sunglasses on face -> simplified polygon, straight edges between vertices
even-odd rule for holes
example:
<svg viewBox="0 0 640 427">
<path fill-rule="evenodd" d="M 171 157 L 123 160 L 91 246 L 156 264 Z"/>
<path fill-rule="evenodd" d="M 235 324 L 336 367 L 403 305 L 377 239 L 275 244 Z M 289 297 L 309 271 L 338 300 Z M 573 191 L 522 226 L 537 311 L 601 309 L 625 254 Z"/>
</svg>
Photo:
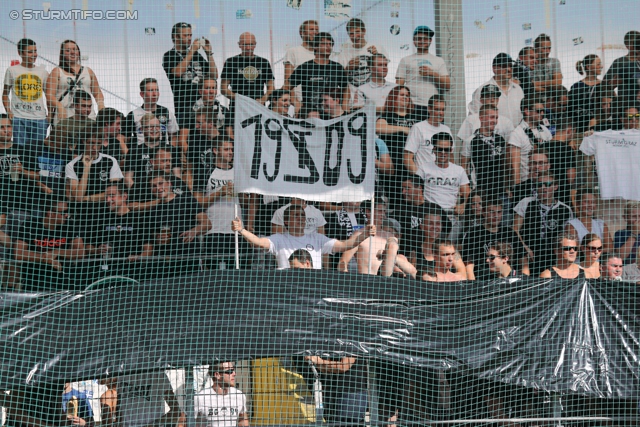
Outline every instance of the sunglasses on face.
<svg viewBox="0 0 640 427">
<path fill-rule="evenodd" d="M 631 115 L 627 115 L 627 119 L 631 120 L 638 119 L 640 118 L 640 113 L 634 115 L 633 114 Z"/>
<path fill-rule="evenodd" d="M 434 146 L 433 149 L 434 152 L 448 153 L 452 152 L 452 148 L 450 147 L 442 147 Z"/>
<path fill-rule="evenodd" d="M 544 182 L 540 182 L 538 183 L 538 187 L 545 188 L 545 187 L 548 188 L 553 187 L 555 183 L 552 181 L 548 181 Z"/>
<path fill-rule="evenodd" d="M 596 247 L 594 246 L 587 246 L 588 251 L 599 252 L 603 250 L 603 247 L 601 246 Z"/>
<path fill-rule="evenodd" d="M 230 375 L 234 373 L 235 372 L 235 368 L 231 368 L 223 371 L 219 371 L 219 373 L 224 374 Z"/>
<path fill-rule="evenodd" d="M 578 248 L 577 246 L 563 246 L 562 249 L 565 252 L 570 252 L 572 251 L 577 252 Z"/>
</svg>

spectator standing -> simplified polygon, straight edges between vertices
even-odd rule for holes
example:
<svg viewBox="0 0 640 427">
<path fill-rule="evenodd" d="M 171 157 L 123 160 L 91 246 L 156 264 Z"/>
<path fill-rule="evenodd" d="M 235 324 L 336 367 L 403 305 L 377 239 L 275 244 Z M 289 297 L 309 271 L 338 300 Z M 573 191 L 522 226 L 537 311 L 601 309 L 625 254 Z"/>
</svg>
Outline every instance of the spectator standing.
<svg viewBox="0 0 640 427">
<path fill-rule="evenodd" d="M 60 47 L 59 65 L 50 73 L 45 86 L 45 94 L 49 110 L 49 118 L 54 125 L 64 118 L 70 117 L 74 114 L 73 103 L 76 90 L 82 90 L 91 93 L 97 104 L 99 112 L 104 108 L 104 97 L 94 72 L 88 67 L 81 66 L 81 51 L 74 40 L 64 40 Z"/>
<path fill-rule="evenodd" d="M 232 223 L 232 231 L 236 231 L 253 246 L 267 250 L 276 257 L 279 269 L 289 268 L 288 258 L 295 250 L 303 248 L 309 250 L 312 256 L 314 269 L 322 269 L 322 254 L 340 253 L 356 247 L 367 238 L 376 234 L 375 226 L 367 225 L 364 232 L 355 233 L 346 241 L 335 240 L 318 233 L 305 233 L 306 217 L 304 208 L 298 205 L 287 206 L 283 216 L 286 231 L 282 234 L 278 233 L 267 237 L 258 237 L 244 228 L 242 223 L 237 217 Z"/>
<path fill-rule="evenodd" d="M 537 190 L 538 186 L 537 179 L 539 174 L 545 172 L 550 172 L 549 154 L 543 148 L 537 147 L 533 149 L 529 158 L 529 171 L 530 171 L 528 179 L 523 181 L 512 188 L 512 197 L 511 197 L 513 205 L 517 205 L 520 201 L 526 197 L 537 197 Z"/>
<path fill-rule="evenodd" d="M 189 23 L 180 22 L 173 25 L 171 37 L 174 44 L 173 48 L 164 54 L 162 65 L 170 83 L 174 99 L 174 106 L 177 122 L 180 129 L 179 134 L 179 145 L 185 152 L 187 148 L 187 140 L 189 133 L 189 129 L 193 127 L 192 122 L 192 108 L 198 97 L 198 91 L 203 79 L 207 77 L 217 79 L 218 73 L 213 55 L 211 43 L 203 37 L 192 42 L 192 29 Z M 207 59 L 198 51 L 202 48 Z"/>
<path fill-rule="evenodd" d="M 427 119 L 416 124 L 411 129 L 404 148 L 403 161 L 405 168 L 411 173 L 418 173 L 426 167 L 426 165 L 435 161 L 432 138 L 435 134 L 442 133 L 447 133 L 452 135 L 450 128 L 442 123 L 444 119 L 446 104 L 444 98 L 440 95 L 435 95 L 429 100 L 427 109 L 428 115 Z"/>
<path fill-rule="evenodd" d="M 388 59 L 389 55 L 383 45 L 370 43 L 366 39 L 366 27 L 364 21 L 358 18 L 352 18 L 347 22 L 346 27 L 350 42 L 342 46 L 341 53 L 334 58 L 345 68 L 349 83 L 350 99 L 348 111 L 353 106 L 362 105 L 363 100 L 357 98 L 359 88 L 370 81 L 372 73 L 372 67 L 371 58 L 375 55 L 380 55 Z M 386 72 L 382 79 L 386 76 Z"/>
<path fill-rule="evenodd" d="M 303 106 L 305 111 L 319 110 L 321 107 L 321 95 L 328 89 L 334 89 L 338 88 L 342 90 L 342 105 L 345 110 L 349 110 L 348 104 L 349 98 L 348 78 L 343 66 L 340 63 L 329 60 L 334 48 L 334 41 L 330 33 L 321 32 L 316 35 L 314 43 L 314 59 L 306 62 L 297 67 L 289 78 L 283 89 L 291 91 L 298 86 L 302 86 Z M 292 98 L 296 96 L 295 92 L 290 94 Z"/>
<path fill-rule="evenodd" d="M 572 197 L 575 193 L 577 185 L 577 156 L 578 158 L 577 147 L 574 138 L 574 127 L 571 119 L 568 115 L 560 116 L 554 124 L 555 128 L 555 133 L 551 141 L 544 144 L 545 150 L 549 154 L 550 168 L 551 172 L 557 177 L 559 184 L 558 198 L 567 204 L 571 204 Z"/>
<path fill-rule="evenodd" d="M 226 125 L 227 134 L 233 139 L 233 131 L 236 95 L 239 94 L 251 98 L 264 106 L 274 88 L 274 77 L 271 65 L 268 60 L 254 54 L 257 43 L 254 35 L 248 32 L 241 33 L 238 43 L 241 53 L 226 60 L 221 75 L 221 93 L 230 100 L 229 113 Z"/>
<path fill-rule="evenodd" d="M 83 90 L 76 90 L 73 99 L 73 113 L 68 117 L 78 121 L 81 123 L 85 123 L 89 120 L 93 122 L 96 118 L 95 113 L 92 117 L 93 100 L 90 93 Z"/>
<path fill-rule="evenodd" d="M 30 39 L 24 38 L 17 43 L 18 54 L 22 63 L 8 67 L 5 74 L 2 98 L 3 105 L 13 127 L 13 142 L 19 146 L 23 147 L 30 143 L 41 146 L 41 142 L 45 139 L 49 125 L 44 94 L 45 84 L 49 76 L 45 66 L 35 64 L 38 56 L 36 42 Z"/>
<path fill-rule="evenodd" d="M 538 175 L 537 184 L 538 182 L 537 197 L 524 198 L 514 208 L 515 213 L 513 227 L 523 243 L 528 254 L 531 274 L 537 276 L 543 271 L 552 267 L 554 258 L 553 254 L 558 236 L 562 233 L 565 223 L 573 218 L 573 213 L 570 207 L 554 198 L 558 187 L 553 175 L 543 172 Z"/>
<path fill-rule="evenodd" d="M 638 249 L 640 246 L 639 234 L 640 236 L 640 202 L 634 201 L 627 201 L 625 208 L 624 217 L 626 224 L 626 228 L 615 232 L 614 239 L 614 249 L 619 253 L 623 260 L 625 265 L 633 264 L 638 258 Z"/>
<path fill-rule="evenodd" d="M 614 60 L 604 77 L 604 81 L 611 90 L 617 89 L 618 96 L 622 98 L 635 98 L 640 88 L 640 82 L 638 82 L 638 75 L 640 72 L 640 32 L 633 30 L 626 33 L 624 37 L 624 44 L 628 51 L 627 55 Z"/>
<path fill-rule="evenodd" d="M 508 152 L 509 162 L 511 166 L 513 183 L 515 185 L 519 184 L 523 181 L 527 180 L 529 172 L 529 156 L 534 147 L 536 147 L 553 138 L 549 131 L 542 123 L 545 113 L 544 104 L 537 98 L 523 98 L 521 104 L 521 108 L 523 115 L 523 120 L 517 125 L 508 142 Z"/>
<path fill-rule="evenodd" d="M 388 72 L 388 65 L 389 59 L 381 53 L 366 57 L 371 71 L 371 77 L 369 81 L 360 85 L 356 96 L 357 100 L 355 104 L 358 106 L 364 105 L 364 100 L 371 100 L 376 106 L 376 110 L 379 116 L 385 109 L 385 105 L 388 95 L 393 88 L 397 86 L 397 83 L 388 82 L 386 79 Z"/>
<path fill-rule="evenodd" d="M 552 45 L 550 37 L 543 33 L 538 36 L 534 41 L 534 46 L 537 58 L 536 65 L 532 75 L 536 91 L 544 93 L 549 86 L 562 85 L 563 78 L 560 61 L 556 58 L 551 58 L 550 55 Z"/>
<path fill-rule="evenodd" d="M 530 46 L 528 46 L 521 49 L 513 69 L 513 78 L 516 83 L 518 83 L 523 91 L 525 97 L 533 96 L 535 93 L 535 87 L 532 79 L 532 75 L 537 63 L 537 57 L 535 49 Z"/>
<path fill-rule="evenodd" d="M 321 234 L 325 234 L 325 230 L 324 227 L 327 223 L 321 211 L 314 206 L 307 203 L 305 200 L 297 198 L 292 198 L 290 203 L 283 206 L 274 212 L 271 222 L 271 233 L 273 234 L 284 233 L 285 229 L 285 212 L 289 206 L 294 205 L 302 207 L 305 213 L 305 222 L 304 233 L 307 234 L 317 233 Z"/>
<path fill-rule="evenodd" d="M 215 127 L 220 133 L 224 132 L 224 125 L 228 122 L 229 112 L 228 108 L 221 104 L 218 100 L 217 80 L 207 77 L 202 80 L 202 85 L 199 92 L 200 97 L 192 107 L 194 114 L 206 107 L 213 108 L 215 117 Z"/>
<path fill-rule="evenodd" d="M 545 92 L 545 100 L 546 98 L 545 107 L 546 110 L 545 115 L 545 119 L 543 122 L 553 137 L 556 130 L 556 124 L 561 118 L 567 114 L 567 109 L 569 100 L 567 89 L 561 85 L 556 86 L 548 86 Z"/>
<path fill-rule="evenodd" d="M 302 40 L 301 45 L 288 48 L 285 54 L 284 61 L 284 86 L 288 85 L 289 78 L 296 68 L 302 64 L 309 61 L 313 61 L 315 57 L 314 48 L 315 38 L 319 31 L 319 26 L 317 21 L 313 20 L 306 20 L 299 26 L 299 33 Z M 296 93 L 291 95 L 292 104 L 296 106 L 296 112 L 300 109 L 303 100 L 301 87 L 297 86 L 294 89 Z"/>
<path fill-rule="evenodd" d="M 508 54 L 504 53 L 499 53 L 492 61 L 492 65 L 493 77 L 474 91 L 469 107 L 470 114 L 478 114 L 481 105 L 482 89 L 487 85 L 493 85 L 498 87 L 501 93 L 499 97 L 497 106 L 500 115 L 508 118 L 514 125 L 520 123 L 522 119 L 521 102 L 524 97 L 524 93 L 521 87 L 512 80 L 514 60 Z"/>
<path fill-rule="evenodd" d="M 122 127 L 122 133 L 125 138 L 125 143 L 130 147 L 136 145 L 142 145 L 144 142 L 144 133 L 141 120 L 147 113 L 153 114 L 160 122 L 163 139 L 164 143 L 176 146 L 179 129 L 176 118 L 172 112 L 167 108 L 157 103 L 160 96 L 159 85 L 155 78 L 148 77 L 143 79 L 140 83 L 140 95 L 143 100 L 143 104 L 139 107 L 131 111 L 127 116 Z"/>
<path fill-rule="evenodd" d="M 195 112 L 195 132 L 189 134 L 189 146 L 186 154 L 187 166 L 185 176 L 185 180 L 189 188 L 193 188 L 195 181 L 200 182 L 203 175 L 208 176 L 214 166 L 215 161 L 212 149 L 215 140 L 222 135 L 216 125 L 217 121 L 217 117 L 216 110 L 212 107 L 206 107 Z"/>
<path fill-rule="evenodd" d="M 435 33 L 429 26 L 417 26 L 413 33 L 413 43 L 416 49 L 416 53 L 403 58 L 400 62 L 396 74 L 396 84 L 405 85 L 410 89 L 413 103 L 416 108 L 415 113 L 422 121 L 428 118 L 427 110 L 430 99 L 434 96 L 450 89 L 451 81 L 447 67 L 443 59 L 428 52 Z"/>
<path fill-rule="evenodd" d="M 249 422 L 246 397 L 243 392 L 236 388 L 236 370 L 235 365 L 231 362 L 223 362 L 213 365 L 209 372 L 212 382 L 211 387 L 206 388 L 195 395 L 194 402 L 194 411 L 196 414 L 196 427 L 220 427 L 249 426 Z"/>
<path fill-rule="evenodd" d="M 598 77 L 602 72 L 603 67 L 601 59 L 596 54 L 589 54 L 576 63 L 576 70 L 583 78 L 571 86 L 569 93 L 569 106 L 568 111 L 572 118 L 577 133 L 583 133 L 590 127 L 590 123 L 594 116 L 595 104 L 594 94 L 599 86 L 602 82 Z"/>
</svg>

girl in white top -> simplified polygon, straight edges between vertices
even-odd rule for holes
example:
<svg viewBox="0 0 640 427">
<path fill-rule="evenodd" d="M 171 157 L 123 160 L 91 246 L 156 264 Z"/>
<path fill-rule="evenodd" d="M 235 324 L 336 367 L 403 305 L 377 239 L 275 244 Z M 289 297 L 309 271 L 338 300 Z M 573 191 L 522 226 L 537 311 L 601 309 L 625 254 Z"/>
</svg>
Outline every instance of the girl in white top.
<svg viewBox="0 0 640 427">
<path fill-rule="evenodd" d="M 104 109 L 104 97 L 94 73 L 89 67 L 83 67 L 80 62 L 81 56 L 80 50 L 77 44 L 71 40 L 65 40 L 60 46 L 59 66 L 54 69 L 49 76 L 46 83 L 46 96 L 49 109 L 51 116 L 55 117 L 54 124 L 63 119 L 74 115 L 73 99 L 76 90 L 83 90 L 90 93 L 95 98 L 99 110 Z"/>
<path fill-rule="evenodd" d="M 604 251 L 608 251 L 613 250 L 613 243 L 608 228 L 603 219 L 597 219 L 593 218 L 597 205 L 596 195 L 591 190 L 586 188 L 582 188 L 577 191 L 575 201 L 575 209 L 576 217 L 567 222 L 565 227 L 567 231 L 578 235 L 580 244 L 585 244 L 582 240 L 587 234 L 591 233 L 595 234 L 601 239 L 604 246 Z"/>
</svg>

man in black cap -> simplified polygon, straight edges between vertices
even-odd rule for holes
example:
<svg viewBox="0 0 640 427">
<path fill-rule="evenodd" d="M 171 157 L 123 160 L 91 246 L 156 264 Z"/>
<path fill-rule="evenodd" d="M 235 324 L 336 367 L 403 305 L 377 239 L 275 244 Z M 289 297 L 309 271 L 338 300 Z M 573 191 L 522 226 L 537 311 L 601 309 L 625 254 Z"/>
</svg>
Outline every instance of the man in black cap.
<svg viewBox="0 0 640 427">
<path fill-rule="evenodd" d="M 508 54 L 504 53 L 499 53 L 492 61 L 493 78 L 488 81 L 475 90 L 469 108 L 470 114 L 475 114 L 479 113 L 482 88 L 487 85 L 494 85 L 498 87 L 501 93 L 497 105 L 500 115 L 508 117 L 514 125 L 518 124 L 522 119 L 522 115 L 520 111 L 520 102 L 524 97 L 524 93 L 519 85 L 512 81 L 514 60 Z"/>
<path fill-rule="evenodd" d="M 396 83 L 399 85 L 406 85 L 411 92 L 413 102 L 415 106 L 415 113 L 422 116 L 422 120 L 426 119 L 426 110 L 429 99 L 434 95 L 444 92 L 450 88 L 450 77 L 445 63 L 443 59 L 428 52 L 432 42 L 435 32 L 427 26 L 419 26 L 414 30 L 413 37 L 413 41 L 417 51 L 416 53 L 403 58 L 401 60 L 396 73 Z"/>
</svg>

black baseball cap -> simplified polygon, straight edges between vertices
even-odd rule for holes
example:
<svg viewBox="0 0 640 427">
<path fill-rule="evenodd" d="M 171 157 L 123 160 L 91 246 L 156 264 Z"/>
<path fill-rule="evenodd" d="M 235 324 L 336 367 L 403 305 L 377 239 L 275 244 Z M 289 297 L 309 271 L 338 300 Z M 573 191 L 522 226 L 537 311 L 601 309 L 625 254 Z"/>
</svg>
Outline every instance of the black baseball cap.
<svg viewBox="0 0 640 427">
<path fill-rule="evenodd" d="M 515 62 L 508 53 L 501 52 L 495 56 L 492 62 L 492 66 L 502 66 L 507 65 L 512 66 Z"/>
<path fill-rule="evenodd" d="M 497 85 L 489 84 L 482 87 L 481 92 L 481 98 L 488 97 L 494 97 L 498 98 L 502 95 L 500 90 Z"/>
<path fill-rule="evenodd" d="M 419 26 L 417 27 L 416 27 L 413 33 L 413 36 L 416 36 L 418 34 L 425 34 L 432 39 L 435 34 L 435 33 L 430 27 L 426 26 Z"/>
</svg>

